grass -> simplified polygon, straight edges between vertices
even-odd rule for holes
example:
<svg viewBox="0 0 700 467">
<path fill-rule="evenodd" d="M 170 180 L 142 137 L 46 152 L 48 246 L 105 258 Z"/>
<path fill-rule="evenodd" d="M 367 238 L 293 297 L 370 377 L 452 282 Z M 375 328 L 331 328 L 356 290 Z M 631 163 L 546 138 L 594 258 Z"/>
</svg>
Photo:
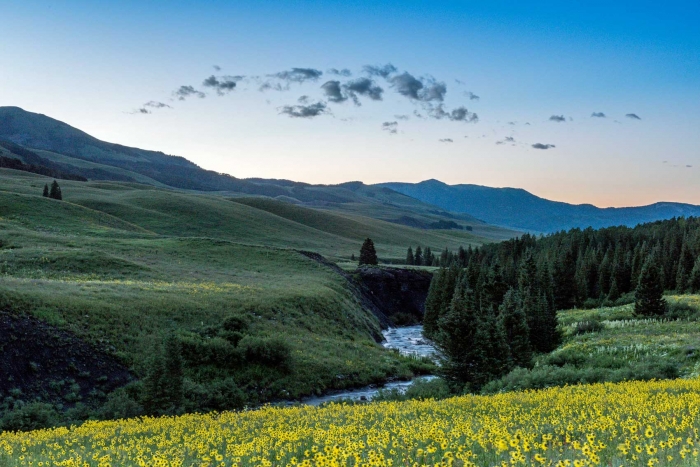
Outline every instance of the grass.
<svg viewBox="0 0 700 467">
<path fill-rule="evenodd" d="M 697 377 L 700 373 L 700 295 L 670 295 L 665 297 L 671 306 L 669 314 L 655 318 L 635 317 L 633 304 L 584 310 L 579 309 L 562 311 L 558 314 L 563 343 L 559 348 L 549 354 L 536 356 L 533 369 L 516 369 L 505 377 L 486 386 L 485 392 L 547 387 L 556 385 L 610 381 L 639 380 Z"/>
<path fill-rule="evenodd" d="M 348 254 L 359 248 L 361 236 L 371 234 L 381 238 L 380 252 L 402 252 L 402 241 L 425 241 L 424 232 L 371 219 L 324 218 L 327 222 L 342 221 L 368 229 L 345 234 L 313 223 L 313 216 L 302 210 L 295 220 L 212 195 L 199 195 L 128 183 L 104 182 L 78 183 L 62 181 L 63 202 L 40 197 L 46 178 L 5 169 L 0 175 L 0 309 L 33 315 L 48 323 L 70 331 L 101 350 L 118 356 L 139 377 L 147 372 L 156 342 L 173 333 L 188 344 L 189 357 L 185 359 L 185 376 L 194 384 L 207 386 L 232 377 L 251 403 L 290 398 L 410 376 L 430 370 L 430 365 L 387 351 L 374 342 L 380 331 L 377 319 L 358 302 L 341 275 L 294 250 L 299 249 Z M 229 316 L 241 316 L 251 324 L 245 332 L 249 342 L 285 341 L 290 355 L 288 366 L 281 368 L 254 361 L 236 361 L 242 351 L 221 337 L 222 322 Z M 392 227 L 396 227 L 398 240 L 390 244 Z M 222 361 L 217 355 L 231 355 L 232 361 Z"/>
</svg>

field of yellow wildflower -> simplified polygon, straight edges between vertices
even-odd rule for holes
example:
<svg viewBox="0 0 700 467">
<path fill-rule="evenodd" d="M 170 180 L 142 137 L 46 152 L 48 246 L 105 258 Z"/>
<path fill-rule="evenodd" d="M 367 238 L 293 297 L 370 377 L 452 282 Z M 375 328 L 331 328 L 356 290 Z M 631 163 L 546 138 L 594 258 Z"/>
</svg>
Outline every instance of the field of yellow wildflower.
<svg viewBox="0 0 700 467">
<path fill-rule="evenodd" d="M 572 386 L 538 391 L 506 393 L 492 396 L 466 396 L 440 401 L 413 401 L 315 407 L 265 408 L 245 412 L 86 423 L 80 427 L 60 428 L 24 433 L 0 433 L 0 465 L 17 466 L 395 466 L 403 465 L 504 466 L 514 465 L 542 466 L 674 466 L 697 465 L 700 439 L 700 379 Z"/>
</svg>

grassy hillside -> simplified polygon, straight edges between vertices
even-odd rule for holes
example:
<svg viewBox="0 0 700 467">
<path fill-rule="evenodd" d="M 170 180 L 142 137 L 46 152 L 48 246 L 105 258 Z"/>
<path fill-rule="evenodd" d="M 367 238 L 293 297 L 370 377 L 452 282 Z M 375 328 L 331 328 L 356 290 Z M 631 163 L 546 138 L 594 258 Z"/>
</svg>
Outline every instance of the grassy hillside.
<svg viewBox="0 0 700 467">
<path fill-rule="evenodd" d="M 110 182 L 61 182 L 64 202 L 41 197 L 41 189 L 48 179 L 28 173 L 2 170 L 0 180 L 0 311 L 20 316 L 33 316 L 94 346 L 97 351 L 116 356 L 139 378 L 147 375 L 165 337 L 175 336 L 182 347 L 185 376 L 186 410 L 218 410 L 282 398 L 294 398 L 331 389 L 358 386 L 425 371 L 429 365 L 387 351 L 374 342 L 379 333 L 379 322 L 360 302 L 341 274 L 293 250 L 297 248 L 325 253 L 357 251 L 362 234 L 385 235 L 380 252 L 403 252 L 402 241 L 425 242 L 433 233 L 373 220 L 334 218 L 328 221 L 354 221 L 368 230 L 345 235 L 314 227 L 313 215 L 292 220 L 220 197 L 197 195 L 133 184 Z M 44 395 L 13 391 L 0 395 L 0 413 Z M 124 397 L 139 403 L 139 382 Z M 399 242 L 391 244 L 390 228 L 396 228 Z M 66 408 L 87 400 L 65 401 Z"/>
<path fill-rule="evenodd" d="M 491 392 L 542 388 L 559 385 L 597 382 L 678 378 L 694 378 L 700 376 L 700 351 L 697 346 L 700 339 L 700 295 L 667 295 L 670 311 L 664 316 L 656 318 L 641 318 L 634 315 L 634 304 L 585 310 L 576 309 L 558 312 L 560 329 L 564 338 L 562 345 L 553 352 L 536 357 L 533 370 L 517 369 L 501 379 L 486 386 L 484 392 Z"/>
</svg>

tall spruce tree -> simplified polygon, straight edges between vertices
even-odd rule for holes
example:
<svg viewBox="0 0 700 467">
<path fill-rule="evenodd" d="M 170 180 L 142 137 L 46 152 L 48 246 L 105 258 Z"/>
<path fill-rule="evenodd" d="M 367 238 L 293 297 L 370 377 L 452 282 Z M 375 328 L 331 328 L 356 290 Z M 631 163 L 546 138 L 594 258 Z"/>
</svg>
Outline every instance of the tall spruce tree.
<svg viewBox="0 0 700 467">
<path fill-rule="evenodd" d="M 166 377 L 165 360 L 161 346 L 156 346 L 153 351 L 146 376 L 144 379 L 143 398 L 143 405 L 148 415 L 156 415 L 165 413 L 169 407 L 169 403 L 166 392 Z"/>
<path fill-rule="evenodd" d="M 359 265 L 377 265 L 378 261 L 377 254 L 373 242 L 370 238 L 366 238 L 360 250 Z"/>
<path fill-rule="evenodd" d="M 460 286 L 456 290 L 448 311 L 439 321 L 439 331 L 434 341 L 441 357 L 440 373 L 455 391 L 478 391 L 489 378 L 489 370 L 486 366 L 486 347 L 488 343 L 488 334 L 485 330 L 477 306 L 474 295 Z"/>
<path fill-rule="evenodd" d="M 423 251 L 420 245 L 418 245 L 415 251 L 414 260 L 414 264 L 419 266 L 424 264 L 423 261 Z"/>
<path fill-rule="evenodd" d="M 516 290 L 512 288 L 506 292 L 500 308 L 499 315 L 499 319 L 503 328 L 510 351 L 510 357 L 514 366 L 526 368 L 531 365 L 532 355 L 532 350 L 527 322 L 527 318 L 524 313 Z"/>
<path fill-rule="evenodd" d="M 43 192 L 42 196 L 48 198 L 49 196 L 49 188 L 48 184 L 45 184 L 44 189 L 43 187 Z"/>
<path fill-rule="evenodd" d="M 425 336 L 432 339 L 438 331 L 438 322 L 440 318 L 443 304 L 443 291 L 447 277 L 447 270 L 442 268 L 434 273 L 430 284 L 425 304 L 425 310 L 423 320 L 423 331 Z"/>
<path fill-rule="evenodd" d="M 407 249 L 406 264 L 409 265 L 414 265 L 415 261 L 414 255 L 413 252 L 412 247 L 409 246 L 408 251 Z"/>
<path fill-rule="evenodd" d="M 54 180 L 51 185 L 49 194 L 49 198 L 51 198 L 57 200 L 62 200 L 62 194 L 61 189 L 56 180 Z"/>
<path fill-rule="evenodd" d="M 663 296 L 663 286 L 661 280 L 661 274 L 659 266 L 655 256 L 651 256 L 645 263 L 643 268 L 640 274 L 639 281 L 635 294 L 635 314 L 643 316 L 656 316 L 664 314 L 666 310 L 666 302 Z"/>
<path fill-rule="evenodd" d="M 167 400 L 169 413 L 178 413 L 183 405 L 184 393 L 183 385 L 184 383 L 184 377 L 181 345 L 179 339 L 172 335 L 167 338 L 165 344 L 164 373 L 164 385 L 163 383 L 164 398 Z"/>
<path fill-rule="evenodd" d="M 688 281 L 688 289 L 691 293 L 695 293 L 700 292 L 700 255 L 696 260 Z"/>
</svg>

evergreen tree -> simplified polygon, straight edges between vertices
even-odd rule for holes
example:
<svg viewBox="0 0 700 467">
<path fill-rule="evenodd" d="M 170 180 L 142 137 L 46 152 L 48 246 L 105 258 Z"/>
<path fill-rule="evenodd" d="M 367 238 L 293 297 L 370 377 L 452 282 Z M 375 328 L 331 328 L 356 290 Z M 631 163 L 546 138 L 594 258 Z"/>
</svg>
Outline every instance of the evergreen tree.
<svg viewBox="0 0 700 467">
<path fill-rule="evenodd" d="M 502 322 L 497 318 L 495 307 L 481 310 L 481 324 L 486 339 L 484 347 L 484 372 L 483 381 L 479 384 L 483 385 L 506 374 L 512 367 L 512 363 L 509 346 L 507 342 L 505 329 Z"/>
<path fill-rule="evenodd" d="M 509 288 L 502 275 L 500 265 L 496 262 L 489 270 L 487 277 L 482 286 L 482 291 L 480 295 L 481 306 L 485 308 L 491 308 L 498 309 L 503 300 L 505 294 Z"/>
<path fill-rule="evenodd" d="M 607 299 L 613 302 L 620 298 L 620 294 L 619 289 L 617 285 L 617 279 L 613 278 L 610 288 L 609 295 L 608 293 Z"/>
<path fill-rule="evenodd" d="M 360 250 L 359 265 L 377 265 L 378 261 L 376 252 L 373 241 L 369 238 L 366 238 Z"/>
<path fill-rule="evenodd" d="M 447 278 L 447 270 L 442 268 L 433 275 L 426 300 L 425 305 L 425 310 L 423 320 L 423 331 L 425 336 L 432 339 L 436 334 L 438 330 L 438 321 L 439 321 L 443 304 L 443 292 Z"/>
<path fill-rule="evenodd" d="M 45 184 L 44 188 L 43 189 L 43 197 L 49 197 L 49 189 L 48 184 Z"/>
<path fill-rule="evenodd" d="M 696 260 L 693 268 L 690 275 L 688 283 L 688 288 L 691 293 L 695 293 L 700 292 L 700 255 Z"/>
<path fill-rule="evenodd" d="M 661 282 L 661 276 L 660 269 L 655 257 L 651 256 L 646 262 L 640 274 L 639 281 L 635 294 L 635 314 L 646 316 L 661 315 L 665 313 L 666 309 L 666 302 L 663 296 L 663 286 Z"/>
<path fill-rule="evenodd" d="M 406 260 L 406 264 L 409 265 L 414 265 L 415 260 L 413 252 L 412 247 L 409 246 L 407 253 Z"/>
<path fill-rule="evenodd" d="M 488 344 L 488 336 L 482 324 L 473 294 L 465 290 L 460 286 L 456 291 L 448 311 L 439 321 L 439 331 L 435 339 L 435 344 L 441 355 L 440 373 L 455 391 L 465 390 L 476 391 L 489 379 L 486 364 L 486 351 L 484 347 Z"/>
<path fill-rule="evenodd" d="M 432 266 L 434 258 L 431 251 L 430 247 L 426 247 L 423 254 L 423 264 L 427 266 Z"/>
<path fill-rule="evenodd" d="M 526 368 L 530 366 L 532 358 L 532 349 L 530 341 L 527 319 L 519 302 L 520 301 L 516 291 L 511 288 L 505 294 L 499 313 L 499 319 L 505 335 L 510 351 L 510 355 L 513 365 Z"/>
<path fill-rule="evenodd" d="M 51 185 L 51 186 L 49 194 L 49 197 L 56 200 L 62 200 L 62 196 L 61 189 L 56 180 L 55 179 Z"/>
<path fill-rule="evenodd" d="M 162 349 L 157 345 L 152 354 L 147 374 L 144 380 L 144 387 L 143 404 L 144 408 L 148 414 L 155 415 L 165 413 L 169 405 L 165 389 L 166 383 L 166 376 L 165 361 Z"/>
<path fill-rule="evenodd" d="M 576 303 L 576 281 L 575 277 L 576 269 L 576 263 L 574 259 L 574 255 L 571 249 L 567 249 L 562 257 L 559 261 L 555 262 L 553 278 L 554 284 L 554 309 L 559 310 L 572 309 Z"/>
<path fill-rule="evenodd" d="M 414 264 L 419 266 L 424 264 L 423 261 L 423 253 L 422 249 L 419 244 L 416 249 L 415 251 L 414 260 Z"/>
<path fill-rule="evenodd" d="M 164 382 L 163 387 L 164 393 L 164 397 L 167 401 L 169 406 L 168 413 L 177 413 L 181 408 L 183 403 L 184 395 L 183 385 L 184 381 L 184 377 L 181 345 L 179 340 L 175 336 L 171 336 L 165 341 Z"/>
</svg>

